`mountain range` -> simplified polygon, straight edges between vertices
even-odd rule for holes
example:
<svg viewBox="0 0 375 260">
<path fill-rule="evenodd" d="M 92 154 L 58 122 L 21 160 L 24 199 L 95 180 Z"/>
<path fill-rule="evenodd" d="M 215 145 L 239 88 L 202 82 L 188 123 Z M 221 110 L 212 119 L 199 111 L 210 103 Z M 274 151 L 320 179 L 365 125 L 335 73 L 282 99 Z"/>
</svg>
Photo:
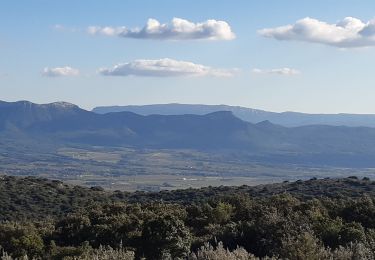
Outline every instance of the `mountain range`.
<svg viewBox="0 0 375 260">
<path fill-rule="evenodd" d="M 375 166 L 375 128 L 319 125 L 314 125 L 295 127 L 286 127 L 274 124 L 269 121 L 264 121 L 257 123 L 252 123 L 242 120 L 229 111 L 220 111 L 202 115 L 185 114 L 181 115 L 140 115 L 130 112 L 116 112 L 100 114 L 84 110 L 75 105 L 63 102 L 40 105 L 25 101 L 17 102 L 0 102 L 0 135 L 3 140 L 11 140 L 16 143 L 25 140 L 33 140 L 39 143 L 51 143 L 63 145 L 71 144 L 97 146 L 118 146 L 160 149 L 191 149 L 214 152 L 223 151 L 229 151 L 233 153 L 245 153 L 254 158 L 279 162 L 317 164 L 354 165 L 370 167 Z"/>
<path fill-rule="evenodd" d="M 154 114 L 165 115 L 177 115 L 190 114 L 203 115 L 214 112 L 221 111 L 230 111 L 237 117 L 245 121 L 253 123 L 258 123 L 267 120 L 275 124 L 291 127 L 310 125 L 321 125 L 344 126 L 356 126 L 375 127 L 375 115 L 369 114 L 347 114 L 343 113 L 337 114 L 312 114 L 293 112 L 283 112 L 279 113 L 237 106 L 219 105 L 180 104 L 156 104 L 152 105 L 145 105 L 135 106 L 131 105 L 127 106 L 109 106 L 95 107 L 92 111 L 96 113 L 103 114 L 113 112 L 121 112 L 125 111 L 132 112 L 142 115 L 150 115 Z"/>
</svg>

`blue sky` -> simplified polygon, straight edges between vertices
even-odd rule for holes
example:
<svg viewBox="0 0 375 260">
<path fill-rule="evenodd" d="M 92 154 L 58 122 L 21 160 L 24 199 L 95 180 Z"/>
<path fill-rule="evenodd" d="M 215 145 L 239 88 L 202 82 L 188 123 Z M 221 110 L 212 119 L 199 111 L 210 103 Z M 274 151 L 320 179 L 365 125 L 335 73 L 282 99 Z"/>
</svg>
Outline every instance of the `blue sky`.
<svg viewBox="0 0 375 260">
<path fill-rule="evenodd" d="M 0 99 L 8 101 L 29 100 L 38 103 L 46 103 L 56 101 L 69 101 L 87 109 L 101 105 L 118 105 L 164 103 L 193 103 L 237 105 L 274 111 L 297 111 L 315 113 L 375 113 L 374 99 L 375 95 L 374 76 L 375 45 L 373 41 L 371 20 L 375 18 L 375 1 L 320 0 L 316 1 L 250 1 L 246 0 L 230 1 L 211 0 L 199 1 L 82 1 L 2 0 L 0 6 Z M 87 33 L 90 26 L 118 28 L 125 25 L 128 29 L 144 27 L 150 17 L 170 26 L 174 17 L 187 20 L 195 24 L 212 20 L 226 22 L 235 38 L 214 35 L 214 39 L 205 39 L 205 32 L 198 36 L 189 34 L 179 35 L 162 34 L 158 39 L 150 39 L 140 33 L 133 37 Z M 363 22 L 364 32 L 370 32 L 360 41 L 347 30 L 342 32 L 337 27 L 345 17 L 353 17 Z M 323 35 L 316 35 L 312 29 L 322 25 L 318 22 L 329 24 L 326 30 L 335 30 Z M 151 72 L 145 65 L 145 59 L 152 69 L 168 66 L 168 71 Z M 287 25 L 293 26 L 286 31 L 276 29 Z M 266 28 L 272 29 L 266 33 L 259 31 Z M 298 21 L 307 17 L 314 19 Z M 172 73 L 177 68 L 179 73 Z"/>
</svg>

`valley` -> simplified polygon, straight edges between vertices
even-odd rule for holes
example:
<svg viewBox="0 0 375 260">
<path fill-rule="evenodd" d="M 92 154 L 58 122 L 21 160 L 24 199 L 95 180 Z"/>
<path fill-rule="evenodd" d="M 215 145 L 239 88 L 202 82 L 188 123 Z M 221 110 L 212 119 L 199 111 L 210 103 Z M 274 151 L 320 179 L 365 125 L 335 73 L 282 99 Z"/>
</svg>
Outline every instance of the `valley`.
<svg viewBox="0 0 375 260">
<path fill-rule="evenodd" d="M 266 121 L 254 124 L 242 120 L 227 111 L 219 111 L 204 115 L 185 114 L 181 115 L 156 115 L 144 116 L 128 112 L 117 112 L 105 114 L 98 114 L 84 110 L 73 104 L 62 102 L 38 105 L 24 100 L 19 102 L 0 102 L 0 173 L 18 176 L 35 176 L 61 180 L 73 184 L 88 186 L 99 186 L 111 190 L 136 191 L 136 190 L 153 191 L 220 186 L 253 185 L 311 178 L 340 177 L 351 175 L 371 177 L 375 176 L 375 129 L 367 127 L 355 127 L 318 125 L 295 127 L 285 127 Z"/>
<path fill-rule="evenodd" d="M 287 180 L 303 180 L 315 177 L 321 178 L 330 177 L 344 177 L 350 175 L 366 176 L 375 178 L 375 169 L 371 168 L 317 167 L 293 164 L 272 163 L 249 158 L 245 155 L 222 153 L 209 153 L 190 150 L 152 149 L 141 149 L 118 147 L 61 147 L 43 147 L 38 149 L 16 146 L 6 148 L 1 146 L 0 173 L 18 176 L 29 176 L 42 177 L 64 181 L 71 184 L 87 186 L 100 186 L 106 189 L 112 190 L 133 191 L 137 190 L 150 191 L 170 190 L 211 186 L 229 186 L 252 185 L 280 182 Z"/>
</svg>

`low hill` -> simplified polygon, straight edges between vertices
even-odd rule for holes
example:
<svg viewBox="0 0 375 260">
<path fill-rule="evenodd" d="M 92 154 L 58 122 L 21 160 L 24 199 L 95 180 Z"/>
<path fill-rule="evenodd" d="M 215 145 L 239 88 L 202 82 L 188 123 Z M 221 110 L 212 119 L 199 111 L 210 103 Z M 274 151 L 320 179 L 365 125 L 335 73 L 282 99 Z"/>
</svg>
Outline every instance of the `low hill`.
<svg viewBox="0 0 375 260">
<path fill-rule="evenodd" d="M 44 178 L 26 177 L 16 177 L 4 175 L 0 177 L 0 220 L 43 219 L 47 217 L 58 218 L 75 211 L 95 205 L 100 205 L 115 202 L 141 203 L 158 202 L 176 203 L 185 205 L 205 202 L 214 199 L 243 194 L 247 196 L 263 198 L 275 195 L 288 193 L 303 200 L 322 197 L 335 198 L 357 198 L 366 195 L 371 196 L 375 196 L 375 182 L 365 178 L 361 179 L 354 177 L 339 179 L 313 179 L 305 181 L 288 182 L 253 186 L 228 187 L 224 186 L 218 187 L 207 187 L 199 189 L 188 189 L 171 191 L 153 192 L 132 192 L 134 193 L 116 191 L 114 192 L 106 191 L 99 187 L 88 188 L 79 186 L 67 185 L 60 181 L 50 180 Z"/>
<path fill-rule="evenodd" d="M 33 259 L 164 259 L 186 259 L 190 260 L 217 259 L 332 259 L 374 259 L 375 225 L 374 182 L 366 178 L 360 180 L 355 177 L 340 179 L 313 179 L 306 181 L 257 186 L 225 187 L 183 190 L 170 192 L 148 193 L 137 193 L 106 192 L 97 187 L 89 189 L 76 186 L 67 186 L 60 182 L 31 178 L 18 178 L 2 176 L 0 180 L 0 221 L 0 234 L 0 242 L 3 258 L 8 259 L 20 259 L 26 255 Z"/>
</svg>

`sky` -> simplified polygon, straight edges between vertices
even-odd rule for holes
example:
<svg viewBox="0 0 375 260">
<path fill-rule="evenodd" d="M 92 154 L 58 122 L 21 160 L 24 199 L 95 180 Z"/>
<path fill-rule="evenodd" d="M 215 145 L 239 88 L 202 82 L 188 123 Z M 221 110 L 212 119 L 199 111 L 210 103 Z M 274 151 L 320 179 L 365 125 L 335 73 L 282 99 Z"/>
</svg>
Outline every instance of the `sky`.
<svg viewBox="0 0 375 260">
<path fill-rule="evenodd" d="M 174 1 L 170 0 L 105 1 L 71 0 L 60 1 L 40 0 L 1 0 L 0 5 L 0 100 L 8 101 L 27 100 L 37 103 L 64 101 L 74 103 L 85 109 L 107 105 L 132 105 L 170 103 L 221 104 L 241 106 L 279 112 L 290 111 L 313 113 L 375 113 L 375 1 L 323 0 L 306 1 L 288 0 L 237 1 L 209 0 Z"/>
</svg>

